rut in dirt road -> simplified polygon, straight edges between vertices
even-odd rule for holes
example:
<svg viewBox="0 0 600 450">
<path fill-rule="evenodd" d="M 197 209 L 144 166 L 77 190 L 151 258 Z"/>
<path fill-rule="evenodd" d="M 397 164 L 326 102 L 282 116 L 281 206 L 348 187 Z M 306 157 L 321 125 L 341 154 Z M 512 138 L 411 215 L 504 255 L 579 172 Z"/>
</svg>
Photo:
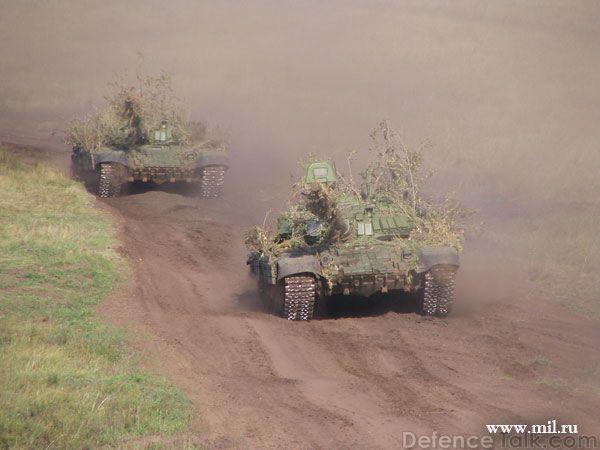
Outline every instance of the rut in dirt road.
<svg viewBox="0 0 600 450">
<path fill-rule="evenodd" d="M 108 314 L 114 317 L 126 307 L 128 325 L 145 330 L 162 345 L 161 365 L 186 391 L 201 411 L 193 426 L 200 440 L 214 446 L 301 447 L 344 447 L 387 448 L 400 446 L 402 432 L 480 433 L 485 421 L 516 423 L 541 412 L 536 409 L 539 404 L 548 404 L 547 393 L 532 382 L 541 369 L 524 363 L 540 351 L 525 342 L 536 342 L 524 334 L 542 334 L 547 322 L 556 327 L 556 317 L 532 317 L 526 306 L 498 305 L 476 312 L 465 311 L 447 319 L 425 319 L 411 312 L 376 311 L 374 316 L 342 317 L 305 323 L 292 323 L 263 312 L 247 276 L 241 238 L 249 210 L 227 198 L 216 203 L 172 193 L 151 190 L 106 202 L 122 220 L 125 252 L 135 267 L 136 292 L 126 305 L 107 304 Z M 594 328 L 582 323 L 575 337 L 554 344 L 557 353 L 571 346 L 591 348 Z M 581 417 L 579 411 L 568 411 L 554 403 L 557 414 Z M 597 414 L 591 405 L 579 405 L 592 418 Z"/>
</svg>

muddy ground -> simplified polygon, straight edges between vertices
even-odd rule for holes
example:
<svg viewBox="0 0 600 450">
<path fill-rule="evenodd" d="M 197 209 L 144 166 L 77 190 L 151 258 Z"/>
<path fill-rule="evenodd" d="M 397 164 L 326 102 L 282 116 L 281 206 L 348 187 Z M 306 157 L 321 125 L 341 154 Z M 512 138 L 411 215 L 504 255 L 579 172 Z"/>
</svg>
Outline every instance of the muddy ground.
<svg viewBox="0 0 600 450">
<path fill-rule="evenodd" d="M 184 389 L 196 408 L 190 433 L 172 438 L 158 437 L 130 442 L 134 445 L 155 442 L 177 447 L 192 444 L 215 448 L 400 448 L 404 430 L 418 434 L 485 435 L 485 423 L 544 423 L 550 418 L 594 432 L 599 424 L 597 381 L 599 321 L 542 298 L 538 283 L 497 293 L 478 284 L 497 284 L 498 275 L 490 273 L 486 280 L 477 280 L 471 271 L 488 249 L 485 236 L 474 239 L 458 280 L 458 303 L 452 315 L 444 319 L 420 317 L 410 296 L 392 295 L 369 300 L 341 297 L 330 300 L 326 315 L 310 322 L 289 322 L 264 311 L 246 267 L 241 234 L 260 217 L 264 202 L 228 189 L 221 200 L 204 200 L 179 185 L 162 187 L 136 184 L 122 198 L 97 200 L 97 205 L 115 216 L 122 244 L 118 250 L 133 269 L 117 293 L 99 305 L 100 315 L 129 329 L 133 345 L 148 356 L 145 361 Z M 68 167 L 68 152 L 54 148 L 6 144 L 10 150 L 27 160 Z"/>
<path fill-rule="evenodd" d="M 135 186 L 127 197 L 97 202 L 115 216 L 122 241 L 121 252 L 134 269 L 124 290 L 101 305 L 100 314 L 135 331 L 140 350 L 150 353 L 155 365 L 188 393 L 196 408 L 191 434 L 180 439 L 213 447 L 256 448 L 392 448 L 400 446 L 402 431 L 484 435 L 487 423 L 544 423 L 550 419 L 577 424 L 585 434 L 600 432 L 598 375 L 600 370 L 599 268 L 600 168 L 600 92 L 595 83 L 600 69 L 599 8 L 594 2 L 491 2 L 302 2 L 204 3 L 181 0 L 164 10 L 164 2 L 6 2 L 0 15 L 0 140 L 30 144 L 24 156 L 68 169 L 69 153 L 59 134 L 69 118 L 101 104 L 105 84 L 117 74 L 163 69 L 173 72 L 175 85 L 190 102 L 192 117 L 223 126 L 230 133 L 232 162 L 224 197 L 217 201 L 201 200 L 186 191 Z M 293 324 L 263 312 L 247 272 L 242 237 L 246 229 L 283 205 L 296 162 L 309 151 L 334 156 L 342 168 L 347 151 L 366 148 L 368 133 L 383 117 L 402 129 L 409 145 L 430 138 L 426 162 L 437 171 L 428 193 L 451 189 L 480 215 L 484 231 L 470 233 L 458 281 L 458 303 L 451 318 L 426 320 L 415 314 L 407 298 L 393 297 L 370 302 L 336 300 L 325 319 Z"/>
<path fill-rule="evenodd" d="M 598 428 L 597 396 L 588 394 L 596 382 L 592 373 L 582 378 L 580 370 L 598 362 L 598 322 L 558 306 L 545 304 L 543 298 L 471 298 L 463 305 L 460 299 L 455 313 L 447 319 L 425 319 L 414 313 L 408 298 L 395 297 L 368 302 L 333 303 L 328 317 L 308 323 L 288 322 L 263 312 L 253 284 L 248 277 L 240 235 L 255 215 L 251 206 L 231 192 L 221 201 L 205 201 L 179 194 L 141 189 L 134 195 L 105 202 L 122 222 L 123 252 L 135 267 L 135 284 L 132 295 L 114 297 L 101 310 L 120 323 L 151 336 L 160 353 L 160 367 L 185 389 L 201 412 L 193 422 L 198 441 L 219 447 L 288 448 L 398 448 L 404 430 L 418 433 L 483 434 L 485 423 L 545 423 L 546 418 L 558 418 L 565 423 L 575 422 L 588 431 Z M 554 380 L 572 380 L 577 375 L 576 386 Z M 464 292 L 466 280 L 463 276 L 460 288 Z"/>
</svg>

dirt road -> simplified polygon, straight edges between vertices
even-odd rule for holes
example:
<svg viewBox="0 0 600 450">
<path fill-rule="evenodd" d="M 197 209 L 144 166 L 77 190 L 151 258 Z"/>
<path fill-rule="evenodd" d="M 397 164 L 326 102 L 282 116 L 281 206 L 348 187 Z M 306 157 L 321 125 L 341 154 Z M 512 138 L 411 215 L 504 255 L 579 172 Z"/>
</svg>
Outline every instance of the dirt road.
<svg viewBox="0 0 600 450">
<path fill-rule="evenodd" d="M 413 313 L 401 299 L 334 305 L 329 318 L 308 323 L 289 322 L 262 312 L 254 286 L 248 278 L 241 232 L 256 218 L 257 206 L 251 196 L 237 198 L 230 192 L 222 201 L 207 201 L 178 193 L 138 190 L 129 196 L 105 201 L 109 209 L 121 220 L 125 254 L 135 268 L 133 294 L 118 295 L 102 305 L 102 312 L 117 322 L 152 336 L 148 346 L 158 353 L 159 367 L 189 394 L 199 411 L 193 425 L 194 439 L 211 447 L 262 448 L 398 448 L 401 444 L 403 430 L 416 433 L 485 434 L 485 423 L 545 423 L 550 417 L 592 431 L 600 421 L 596 397 L 586 390 L 586 382 L 593 383 L 593 373 L 587 377 L 579 371 L 600 361 L 597 323 L 561 308 L 518 298 L 478 299 L 459 306 L 452 318 L 427 320 Z M 465 296 L 471 280 L 461 278 L 458 286 Z M 577 387 L 558 381 L 577 379 Z"/>
<path fill-rule="evenodd" d="M 132 288 L 103 303 L 100 308 L 110 319 L 150 337 L 139 344 L 155 355 L 159 368 L 185 389 L 197 408 L 191 439 L 208 447 L 259 448 L 398 448 L 404 431 L 419 433 L 484 434 L 485 423 L 543 423 L 554 418 L 593 434 L 600 430 L 598 375 L 600 371 L 599 322 L 557 303 L 598 304 L 598 282 L 578 292 L 580 273 L 597 280 L 600 96 L 596 87 L 600 63 L 597 2 L 542 0 L 523 2 L 490 1 L 314 2 L 201 2 L 185 0 L 170 2 L 66 1 L 58 2 L 13 2 L 0 13 L 0 139 L 46 146 L 49 134 L 65 128 L 69 120 L 102 105 L 106 84 L 118 74 L 134 76 L 138 69 L 173 72 L 177 90 L 191 105 L 192 117 L 231 131 L 232 165 L 224 200 L 210 202 L 172 192 L 139 191 L 103 203 L 120 221 L 124 253 L 134 268 Z M 439 170 L 434 193 L 455 190 L 469 207 L 480 208 L 490 235 L 469 240 L 459 275 L 457 310 L 445 320 L 423 320 L 397 299 L 371 304 L 337 304 L 330 319 L 293 324 L 263 313 L 248 276 L 241 236 L 248 226 L 262 222 L 265 211 L 281 203 L 290 169 L 310 151 L 344 162 L 350 149 L 366 150 L 368 131 L 385 117 L 404 130 L 411 145 L 428 138 L 435 144 L 426 158 Z M 67 168 L 69 150 L 61 146 L 46 159 Z M 557 295 L 539 289 L 540 283 L 561 288 Z M 42 138 L 22 140 L 31 133 Z"/>
</svg>

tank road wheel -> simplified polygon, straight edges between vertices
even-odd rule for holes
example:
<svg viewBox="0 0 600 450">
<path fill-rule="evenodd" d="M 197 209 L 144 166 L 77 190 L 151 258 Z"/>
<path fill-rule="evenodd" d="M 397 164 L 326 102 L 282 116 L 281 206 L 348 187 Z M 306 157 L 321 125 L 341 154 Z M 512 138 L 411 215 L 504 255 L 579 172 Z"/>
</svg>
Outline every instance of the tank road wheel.
<svg viewBox="0 0 600 450">
<path fill-rule="evenodd" d="M 121 193 L 123 181 L 122 171 L 118 164 L 114 163 L 100 163 L 98 186 L 98 197 L 105 198 L 118 197 Z"/>
<path fill-rule="evenodd" d="M 435 315 L 443 317 L 448 315 L 452 308 L 454 300 L 454 292 L 456 267 L 445 265 L 438 265 L 433 267 L 424 274 L 424 287 L 422 295 L 421 313 L 427 316 L 431 316 Z"/>
<path fill-rule="evenodd" d="M 225 176 L 225 166 L 209 166 L 201 169 L 200 172 L 200 196 L 203 198 L 218 198 L 221 194 Z"/>
<path fill-rule="evenodd" d="M 307 321 L 312 319 L 313 315 L 314 307 L 316 296 L 316 292 L 315 277 L 308 275 L 295 275 L 284 278 L 284 298 L 283 317 L 289 320 L 302 320 Z"/>
</svg>

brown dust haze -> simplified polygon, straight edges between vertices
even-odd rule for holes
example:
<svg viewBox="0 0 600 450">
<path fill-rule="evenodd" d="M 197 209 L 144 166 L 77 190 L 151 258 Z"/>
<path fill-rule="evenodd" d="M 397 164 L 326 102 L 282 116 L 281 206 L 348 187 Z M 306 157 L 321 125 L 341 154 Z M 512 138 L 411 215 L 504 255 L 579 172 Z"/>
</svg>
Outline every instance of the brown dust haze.
<svg viewBox="0 0 600 450">
<path fill-rule="evenodd" d="M 73 117 L 100 105 L 108 83 L 118 75 L 133 78 L 138 69 L 154 75 L 162 70 L 172 73 L 177 91 L 187 100 L 193 117 L 224 128 L 230 135 L 233 160 L 229 190 L 242 189 L 263 202 L 254 220 L 273 204 L 282 205 L 291 174 L 297 174 L 296 163 L 309 152 L 332 156 L 344 167 L 347 152 L 367 148 L 369 131 L 384 117 L 403 132 L 407 143 L 416 144 L 426 139 L 433 144 L 425 159 L 437 172 L 431 190 L 456 190 L 467 205 L 480 210 L 490 240 L 502 266 L 510 266 L 509 255 L 520 253 L 533 266 L 542 258 L 553 260 L 555 251 L 586 267 L 598 257 L 598 239 L 585 233 L 598 217 L 600 117 L 600 90 L 597 83 L 600 66 L 600 8 L 593 2 L 530 1 L 526 2 L 335 1 L 265 2 L 129 1 L 3 1 L 0 16 L 0 132 L 5 139 L 46 138 Z M 509 236 L 494 235 L 501 230 Z"/>
<path fill-rule="evenodd" d="M 537 194 L 569 181 L 582 190 L 596 177 L 600 91 L 596 88 L 600 54 L 598 6 L 591 2 L 480 2 L 476 1 L 444 2 L 411 1 L 397 2 L 341 1 L 260 2 L 136 1 L 3 1 L 0 17 L 0 129 L 4 132 L 43 133 L 63 126 L 64 120 L 100 104 L 108 82 L 123 74 L 133 75 L 140 66 L 146 72 L 170 71 L 180 94 L 188 100 L 193 116 L 229 129 L 235 154 L 244 164 L 259 159 L 280 177 L 290 161 L 307 152 L 340 154 L 365 147 L 368 132 L 384 117 L 404 130 L 409 143 L 429 138 L 435 145 L 433 152 L 441 165 L 498 175 L 512 172 L 515 188 L 531 187 Z"/>
<path fill-rule="evenodd" d="M 188 102 L 192 117 L 228 131 L 232 159 L 223 200 L 210 205 L 162 192 L 148 192 L 106 202 L 124 224 L 123 245 L 136 261 L 137 291 L 123 302 L 107 300 L 103 307 L 114 318 L 169 343 L 164 366 L 196 405 L 211 407 L 192 422 L 192 432 L 208 440 L 233 439 L 232 447 L 396 447 L 402 429 L 481 432 L 483 420 L 505 420 L 497 423 L 544 423 L 551 413 L 592 432 L 598 421 L 599 319 L 600 217 L 600 3 L 592 1 L 513 0 L 399 1 L 232 1 L 0 0 L 0 140 L 33 143 L 54 150 L 58 164 L 68 163 L 69 149 L 62 143 L 60 130 L 75 116 L 102 105 L 107 83 L 118 77 L 170 72 L 177 92 Z M 446 321 L 423 322 L 415 315 L 394 313 L 316 321 L 292 328 L 284 321 L 259 312 L 227 310 L 228 302 L 257 296 L 246 280 L 242 232 L 285 203 L 291 175 L 298 175 L 297 164 L 308 152 L 333 157 L 344 172 L 348 152 L 358 150 L 356 172 L 365 158 L 369 132 L 384 118 L 401 131 L 408 145 L 430 140 L 424 163 L 436 172 L 427 191 L 432 195 L 451 190 L 484 222 L 483 231 L 469 233 L 459 274 L 456 312 Z"/>
</svg>

